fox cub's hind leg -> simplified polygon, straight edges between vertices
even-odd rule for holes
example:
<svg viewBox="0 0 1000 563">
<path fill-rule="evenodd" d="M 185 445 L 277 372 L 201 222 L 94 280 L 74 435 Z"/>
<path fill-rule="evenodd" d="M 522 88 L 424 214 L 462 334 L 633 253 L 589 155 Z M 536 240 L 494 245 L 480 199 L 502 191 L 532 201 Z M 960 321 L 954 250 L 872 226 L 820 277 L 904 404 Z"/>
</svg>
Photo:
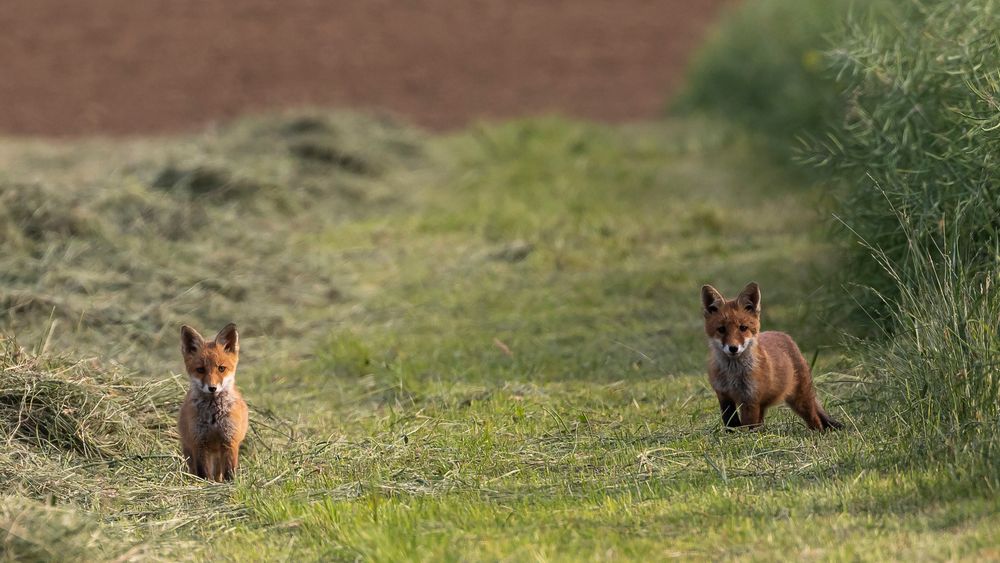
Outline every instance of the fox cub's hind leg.
<svg viewBox="0 0 1000 563">
<path fill-rule="evenodd" d="M 830 417 L 825 412 L 817 403 L 817 411 L 824 430 L 829 429 L 838 430 L 843 428 L 843 424 L 837 420 Z"/>
<path fill-rule="evenodd" d="M 798 385 L 795 393 L 786 399 L 786 403 L 802 418 L 811 429 L 820 430 L 840 429 L 844 425 L 828 416 L 818 402 L 813 384 L 811 371 L 800 356 L 797 368 Z"/>
<path fill-rule="evenodd" d="M 804 420 L 811 429 L 818 430 L 835 430 L 843 428 L 843 424 L 827 415 L 814 397 L 809 400 L 797 400 L 794 398 L 787 400 L 788 405 Z"/>
<path fill-rule="evenodd" d="M 819 416 L 816 402 L 814 398 L 809 396 L 803 397 L 800 396 L 796 397 L 790 397 L 786 402 L 792 410 L 802 418 L 811 429 L 818 430 L 823 429 L 822 421 Z"/>
</svg>

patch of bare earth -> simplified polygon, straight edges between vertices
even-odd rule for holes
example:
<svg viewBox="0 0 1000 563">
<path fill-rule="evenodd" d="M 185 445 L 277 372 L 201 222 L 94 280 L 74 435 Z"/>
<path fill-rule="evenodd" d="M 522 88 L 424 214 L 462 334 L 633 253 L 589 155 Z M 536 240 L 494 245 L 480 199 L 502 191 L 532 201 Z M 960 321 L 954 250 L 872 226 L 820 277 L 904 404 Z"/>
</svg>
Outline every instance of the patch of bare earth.
<svg viewBox="0 0 1000 563">
<path fill-rule="evenodd" d="M 123 134 L 179 131 L 251 111 L 306 105 L 380 109 L 432 128 L 452 128 L 477 118 L 500 118 L 551 111 L 608 121 L 634 120 L 659 115 L 669 92 L 676 86 L 686 60 L 725 0 L 292 0 L 89 0 L 85 2 L 37 0 L 7 3 L 0 15 L 0 133 L 46 135 Z"/>
</svg>

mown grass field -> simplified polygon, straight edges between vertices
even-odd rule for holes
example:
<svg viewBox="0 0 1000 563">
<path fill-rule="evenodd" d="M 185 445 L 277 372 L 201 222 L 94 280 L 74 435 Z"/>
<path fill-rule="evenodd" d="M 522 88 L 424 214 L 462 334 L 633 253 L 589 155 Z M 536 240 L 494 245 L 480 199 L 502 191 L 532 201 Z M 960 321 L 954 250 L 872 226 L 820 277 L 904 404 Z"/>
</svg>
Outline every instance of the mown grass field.
<svg viewBox="0 0 1000 563">
<path fill-rule="evenodd" d="M 0 413 L 9 459 L 0 462 L 0 544 L 5 559 L 409 560 L 914 559 L 987 559 L 1000 557 L 1000 506 L 996 492 L 955 464 L 915 461 L 915 445 L 899 439 L 910 418 L 921 415 L 881 401 L 859 355 L 842 346 L 843 336 L 821 303 L 839 259 L 824 237 L 828 203 L 824 191 L 784 172 L 717 123 L 679 120 L 644 126 L 610 127 L 551 118 L 483 125 L 447 136 L 428 136 L 381 119 L 319 113 L 248 119 L 188 138 L 65 143 L 0 142 L 0 298 L 5 345 Z M 729 295 L 752 279 L 762 284 L 765 327 L 793 333 L 815 368 L 821 400 L 848 428 L 839 433 L 813 434 L 787 409 L 773 410 L 763 431 L 724 433 L 706 376 L 699 287 L 709 281 Z M 231 319 L 240 325 L 243 354 L 237 382 L 252 407 L 252 429 L 235 483 L 204 483 L 184 473 L 172 423 L 185 388 L 176 332 L 183 321 L 212 333 Z"/>
</svg>

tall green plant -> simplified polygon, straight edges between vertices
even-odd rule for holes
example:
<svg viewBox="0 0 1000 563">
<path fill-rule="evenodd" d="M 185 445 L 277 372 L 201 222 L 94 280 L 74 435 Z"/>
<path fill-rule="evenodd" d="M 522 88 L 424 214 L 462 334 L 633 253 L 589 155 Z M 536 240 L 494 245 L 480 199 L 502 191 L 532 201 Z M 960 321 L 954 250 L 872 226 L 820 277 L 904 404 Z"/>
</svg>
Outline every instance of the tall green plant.
<svg viewBox="0 0 1000 563">
<path fill-rule="evenodd" d="M 964 464 L 974 458 L 986 464 L 985 475 L 998 484 L 996 455 L 1000 440 L 1000 221 L 1000 1 L 921 2 L 913 1 L 891 17 L 852 24 L 830 57 L 846 90 L 845 111 L 830 133 L 814 142 L 811 160 L 847 183 L 840 218 L 856 240 L 851 275 L 876 298 L 878 318 L 889 338 L 873 344 L 869 368 L 888 397 L 902 429 L 911 431 L 913 454 L 921 458 L 951 453 L 953 461 L 981 469 L 981 464 Z"/>
<path fill-rule="evenodd" d="M 951 223 L 961 217 L 961 229 L 952 242 L 971 276 L 1000 265 L 1000 160 L 1000 10 L 995 0 L 968 0 L 957 2 L 912 2 L 890 19 L 851 25 L 830 56 L 840 81 L 845 87 L 847 104 L 833 132 L 815 141 L 810 161 L 825 166 L 848 183 L 840 218 L 868 244 L 882 253 L 904 280 L 923 275 L 927 260 L 915 250 L 940 244 Z M 886 269 L 874 267 L 864 246 L 855 246 L 853 272 L 861 274 L 863 283 L 889 299 L 899 298 L 904 289 Z"/>
<path fill-rule="evenodd" d="M 977 459 L 981 470 L 983 461 L 994 485 L 1000 485 L 1000 460 L 996 455 L 1000 450 L 1000 364 L 1000 276 L 996 271 L 977 272 L 963 253 L 964 218 L 959 216 L 941 239 L 927 243 L 906 217 L 899 214 L 899 226 L 910 246 L 909 257 L 903 268 L 882 250 L 871 249 L 876 262 L 893 282 L 897 295 L 886 303 L 890 312 L 892 338 L 871 343 L 868 366 L 904 432 L 912 440 L 911 453 L 921 460 L 944 453 L 959 461 Z"/>
</svg>

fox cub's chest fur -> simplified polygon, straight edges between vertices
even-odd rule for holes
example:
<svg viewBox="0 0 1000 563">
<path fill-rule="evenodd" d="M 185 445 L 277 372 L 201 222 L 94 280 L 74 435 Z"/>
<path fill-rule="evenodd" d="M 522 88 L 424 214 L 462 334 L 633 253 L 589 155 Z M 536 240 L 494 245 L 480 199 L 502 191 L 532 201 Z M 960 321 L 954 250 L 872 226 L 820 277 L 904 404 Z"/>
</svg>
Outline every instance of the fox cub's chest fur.
<svg viewBox="0 0 1000 563">
<path fill-rule="evenodd" d="M 754 354 L 745 354 L 734 358 L 726 355 L 715 347 L 712 352 L 710 360 L 710 383 L 715 391 L 728 394 L 735 397 L 748 398 L 755 395 L 754 382 L 752 376 L 756 363 Z"/>
<path fill-rule="evenodd" d="M 230 391 L 215 395 L 206 395 L 190 390 L 188 399 L 191 403 L 195 414 L 192 426 L 192 432 L 199 446 L 206 447 L 219 443 L 232 443 L 239 432 L 238 423 L 233 417 L 234 408 L 238 405 L 242 406 L 243 400 Z"/>
</svg>

